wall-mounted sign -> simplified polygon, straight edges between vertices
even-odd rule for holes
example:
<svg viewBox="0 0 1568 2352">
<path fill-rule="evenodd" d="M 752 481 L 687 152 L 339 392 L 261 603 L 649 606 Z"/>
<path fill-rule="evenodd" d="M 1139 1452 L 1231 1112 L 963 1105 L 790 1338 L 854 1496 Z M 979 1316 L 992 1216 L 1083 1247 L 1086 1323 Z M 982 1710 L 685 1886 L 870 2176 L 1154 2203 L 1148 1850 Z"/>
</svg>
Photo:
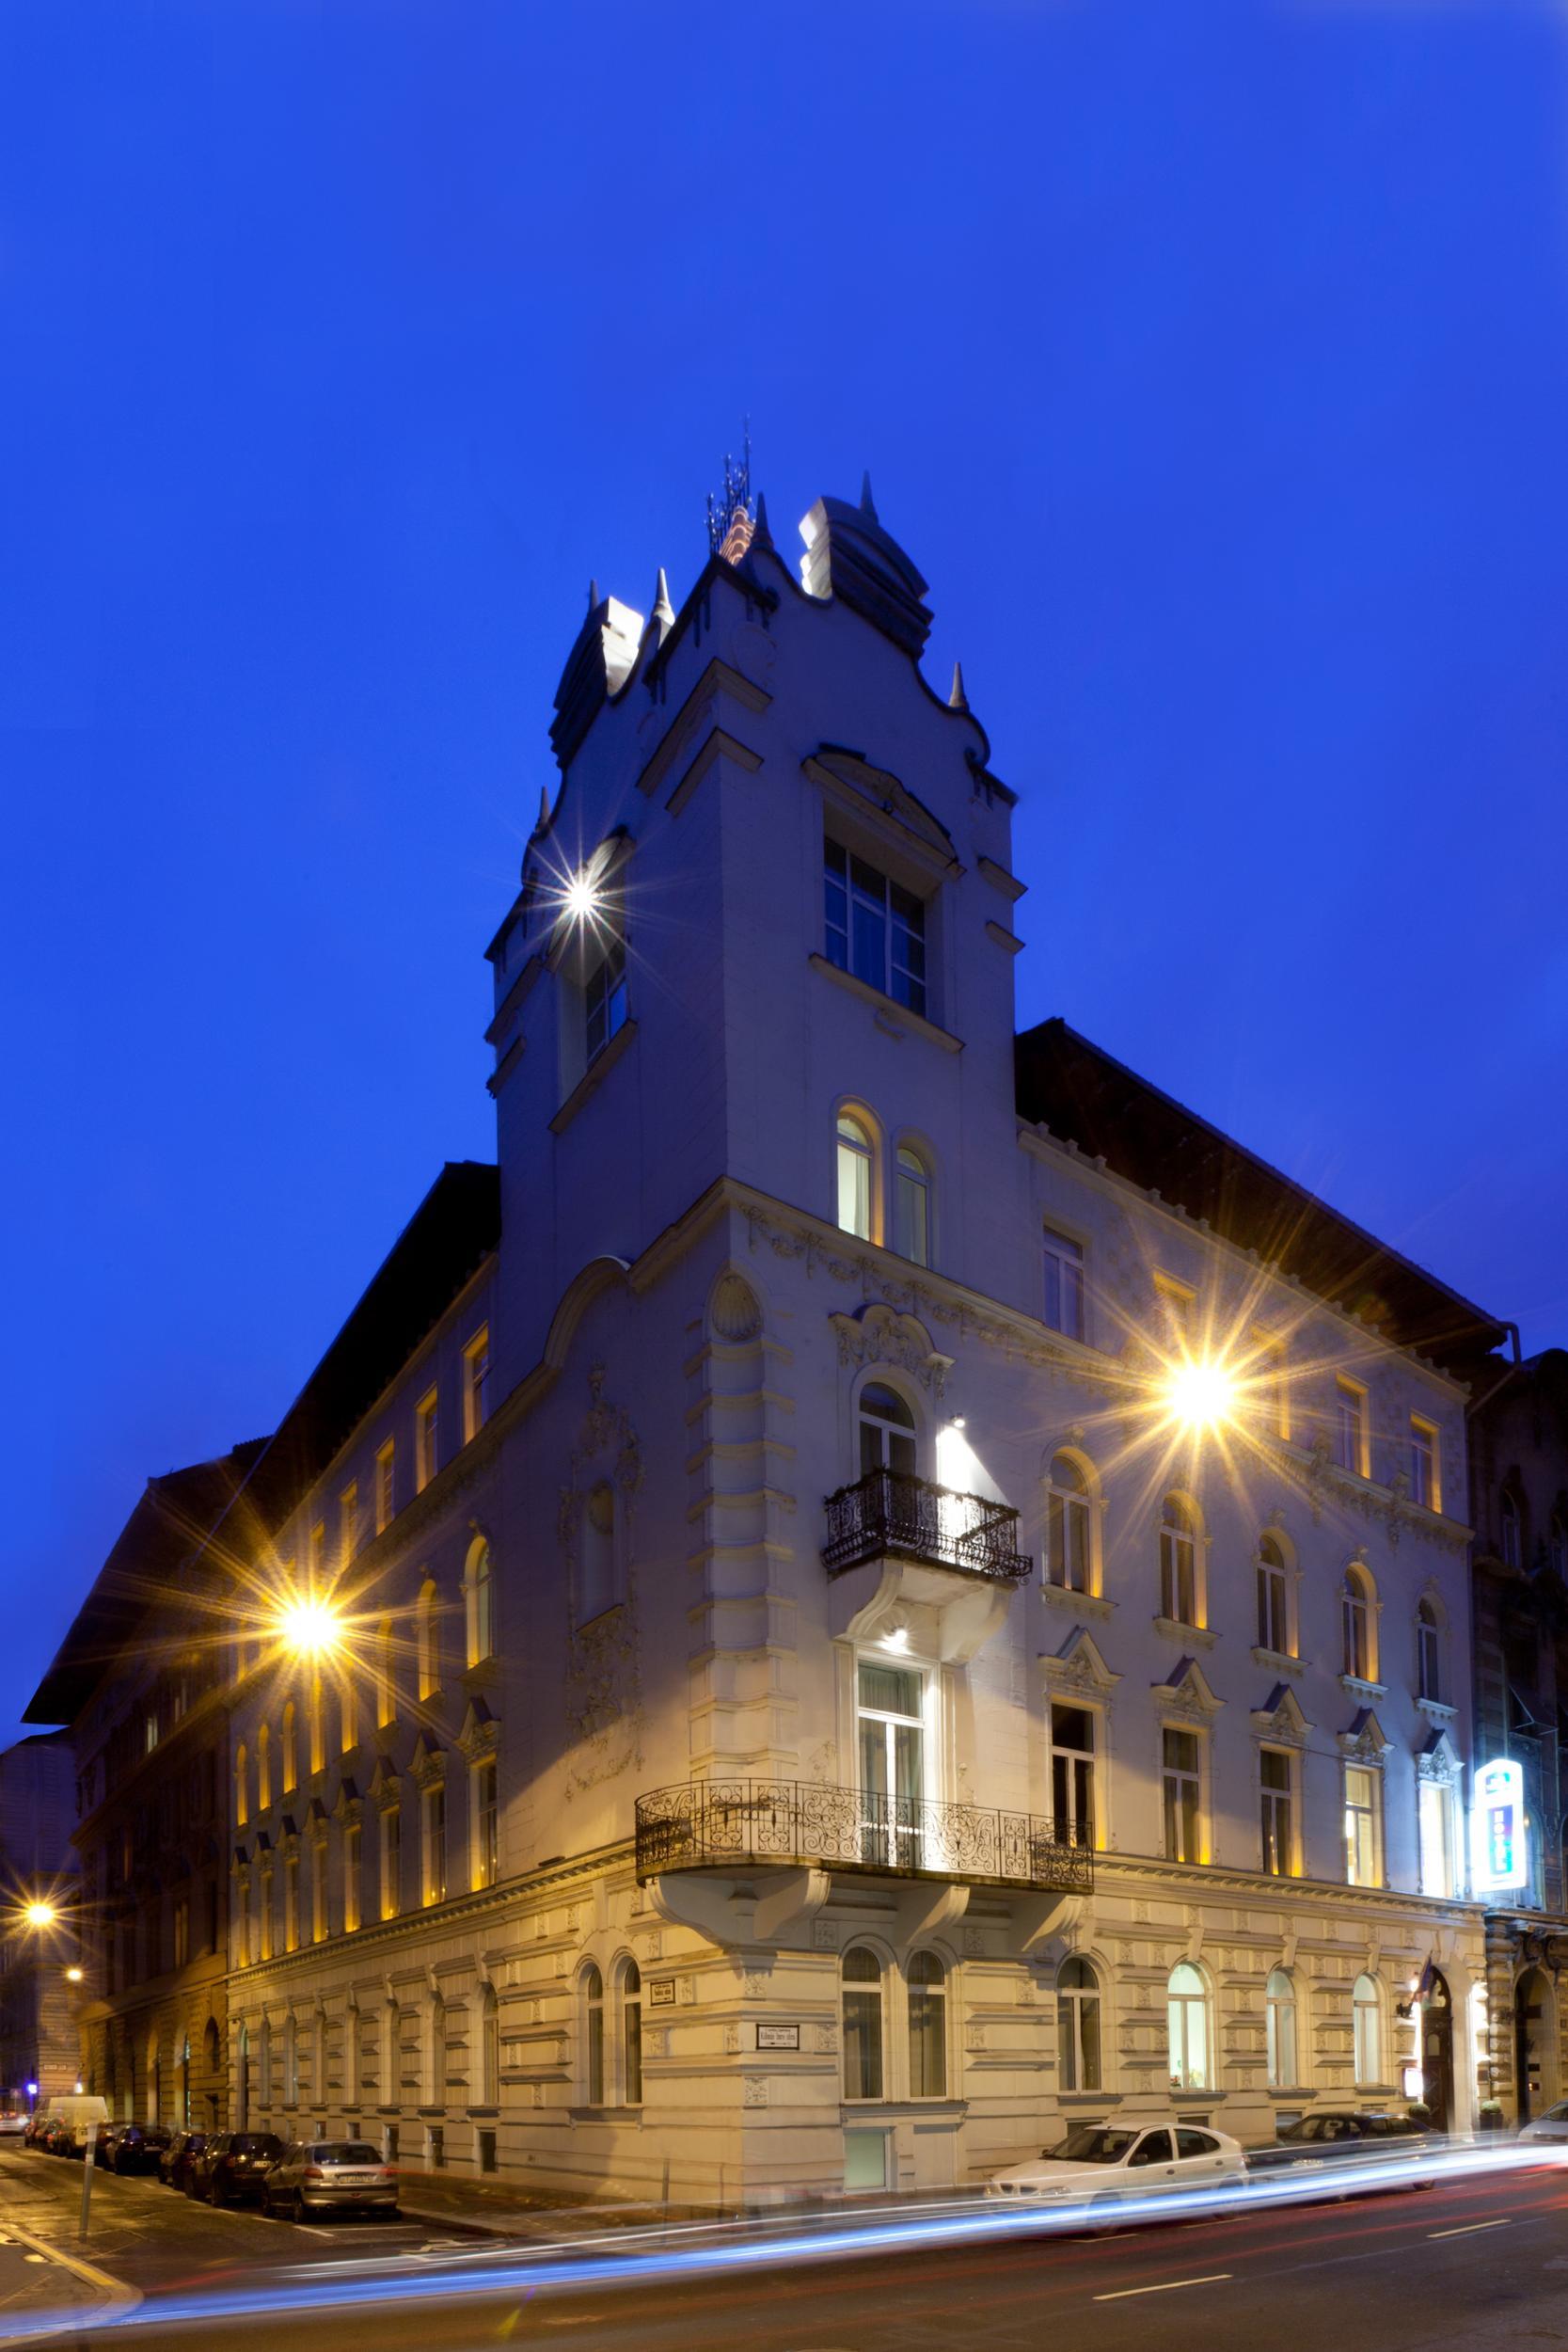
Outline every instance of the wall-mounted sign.
<svg viewBox="0 0 1568 2352">
<path fill-rule="evenodd" d="M 775 2024 L 759 2022 L 756 2026 L 756 2046 L 758 2050 L 799 2050 L 800 2031 L 800 2024 Z"/>
<path fill-rule="evenodd" d="M 1501 1758 L 1485 1765 L 1476 1773 L 1471 1822 L 1473 1892 L 1482 1897 L 1525 1887 L 1528 1878 L 1522 1771 L 1516 1762 Z"/>
<path fill-rule="evenodd" d="M 672 1977 L 649 1979 L 648 1990 L 649 2004 L 653 2007 L 675 2005 L 675 1979 Z"/>
</svg>

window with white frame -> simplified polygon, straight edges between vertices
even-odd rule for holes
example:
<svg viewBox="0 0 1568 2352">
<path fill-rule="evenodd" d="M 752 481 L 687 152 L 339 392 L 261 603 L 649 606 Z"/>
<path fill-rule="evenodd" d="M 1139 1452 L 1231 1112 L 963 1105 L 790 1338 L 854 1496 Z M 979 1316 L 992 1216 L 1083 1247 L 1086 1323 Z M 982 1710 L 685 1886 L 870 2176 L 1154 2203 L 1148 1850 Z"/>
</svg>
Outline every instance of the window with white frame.
<svg viewBox="0 0 1568 2352">
<path fill-rule="evenodd" d="M 1421 1892 L 1425 1896 L 1440 1899 L 1450 1898 L 1456 1893 L 1455 1817 L 1454 1790 L 1448 1778 L 1422 1777 L 1418 1784 L 1418 1816 Z"/>
<path fill-rule="evenodd" d="M 915 1423 L 911 1409 L 898 1392 L 884 1383 L 870 1382 L 862 1390 L 857 1406 L 860 1475 L 884 1470 L 903 1478 L 915 1476 L 917 1457 Z"/>
<path fill-rule="evenodd" d="M 499 1820 L 498 1768 L 495 1757 L 487 1757 L 474 1767 L 470 1787 L 473 1854 L 472 1883 L 476 1889 L 493 1886 L 499 1876 Z"/>
<path fill-rule="evenodd" d="M 1413 1413 L 1410 1418 L 1409 1463 L 1410 1495 L 1413 1502 L 1433 1512 L 1441 1510 L 1438 1433 L 1435 1424 Z"/>
<path fill-rule="evenodd" d="M 621 2010 L 622 2104 L 629 2106 L 641 2105 L 643 2097 L 641 2008 L 641 1986 L 640 1970 L 635 1960 L 628 1959 L 625 1963 L 620 1981 Z"/>
<path fill-rule="evenodd" d="M 1342 1675 L 1352 1679 L 1366 1683 L 1375 1681 L 1375 1660 L 1372 1590 L 1370 1577 L 1365 1570 L 1354 1565 L 1346 1569 L 1341 1594 Z"/>
<path fill-rule="evenodd" d="M 923 1801 L 926 1793 L 926 1677 L 919 1668 L 861 1659 L 857 1671 L 857 1724 L 862 1814 L 862 1859 L 890 1868 L 920 1867 L 924 1851 Z"/>
<path fill-rule="evenodd" d="M 1347 1883 L 1369 1888 L 1381 1883 L 1381 1775 L 1370 1766 L 1348 1764 L 1344 1767 L 1343 1820 Z"/>
<path fill-rule="evenodd" d="M 1084 1339 L 1084 1250 L 1079 1243 L 1046 1225 L 1043 1233 L 1043 1292 L 1042 1319 L 1049 1328 L 1078 1341 Z"/>
<path fill-rule="evenodd" d="M 1201 1763 L 1201 1735 L 1196 1731 L 1166 1724 L 1162 1731 L 1162 1777 L 1165 1859 L 1180 1863 L 1199 1863 L 1203 1857 Z"/>
<path fill-rule="evenodd" d="M 381 1917 L 388 1918 L 397 1917 L 402 1908 L 402 1832 L 401 1812 L 395 1804 L 383 1810 L 380 1819 L 380 1872 Z"/>
<path fill-rule="evenodd" d="M 438 1441 L 439 1413 L 437 1390 L 433 1386 L 417 1404 L 415 1421 L 415 1474 L 416 1491 L 421 1491 L 436 1476 L 438 1467 Z"/>
<path fill-rule="evenodd" d="M 1382 2070 L 1382 2003 L 1377 1982 L 1370 1975 L 1364 1973 L 1356 1978 L 1353 1990 L 1353 2033 L 1354 2081 L 1357 2088 L 1375 2086 L 1380 2082 Z"/>
<path fill-rule="evenodd" d="M 1067 1591 L 1087 1594 L 1093 1590 L 1092 1499 L 1087 1479 L 1077 1462 L 1069 1454 L 1057 1454 L 1051 1463 L 1046 1497 L 1046 1579 L 1052 1584 Z"/>
<path fill-rule="evenodd" d="M 911 1954 L 906 1974 L 907 1988 L 910 2096 L 914 2099 L 944 2099 L 947 2094 L 946 2042 L 946 1973 L 938 1956 L 927 1950 Z"/>
<path fill-rule="evenodd" d="M 1069 2093 L 1099 2091 L 1102 2086 L 1101 2055 L 1101 1991 L 1093 1965 L 1082 1956 L 1070 1955 L 1063 1960 L 1057 1972 L 1056 1990 L 1058 2090 Z"/>
<path fill-rule="evenodd" d="M 486 1324 L 467 1343 L 463 1352 L 464 1378 L 464 1442 L 471 1441 L 488 1419 L 490 1362 L 490 1335 Z"/>
<path fill-rule="evenodd" d="M 1209 1994 L 1206 1982 L 1198 1968 L 1190 1962 L 1180 1962 L 1172 1969 L 1167 1983 L 1167 2045 L 1171 2088 L 1180 2090 L 1202 2090 L 1211 2086 Z"/>
<path fill-rule="evenodd" d="M 1295 2087 L 1298 2077 L 1297 2035 L 1297 2010 L 1293 1980 L 1286 1970 L 1278 1968 L 1270 1971 L 1265 1989 L 1266 2048 L 1267 2077 L 1269 2088 L 1278 2090 Z"/>
<path fill-rule="evenodd" d="M 589 950 L 582 987 L 584 1065 L 591 1065 L 626 1024 L 627 1013 L 626 950 L 624 939 L 613 933 L 601 942 L 595 942 Z"/>
<path fill-rule="evenodd" d="M 1366 1446 L 1366 1392 L 1359 1385 L 1341 1376 L 1336 1382 L 1332 1428 L 1333 1458 L 1338 1467 L 1357 1475 L 1367 1475 Z"/>
<path fill-rule="evenodd" d="M 583 2090 L 587 2106 L 599 2107 L 605 2104 L 605 2021 L 603 1979 L 597 1966 L 590 1963 L 583 1975 L 581 1987 L 583 2013 L 584 2043 Z"/>
<path fill-rule="evenodd" d="M 1161 1615 L 1166 1620 L 1196 1628 L 1199 1622 L 1197 1609 L 1196 1538 L 1193 1513 L 1180 1496 L 1167 1496 L 1163 1506 L 1160 1531 Z"/>
<path fill-rule="evenodd" d="M 434 1905 L 445 1899 L 447 1892 L 447 1845 L 445 1788 L 438 1781 L 425 1789 L 421 1797 L 421 1863 L 424 1904 Z"/>
<path fill-rule="evenodd" d="M 875 1953 L 863 1946 L 852 1946 L 845 1952 L 841 1965 L 841 2028 L 844 2096 L 847 2101 L 880 2100 L 883 2095 L 883 2007 L 881 1964 Z"/>
<path fill-rule="evenodd" d="M 924 1156 L 912 1146 L 903 1143 L 896 1151 L 895 1177 L 895 1248 L 899 1255 L 923 1267 L 931 1264 L 931 1177 Z"/>
<path fill-rule="evenodd" d="M 1294 1876 L 1294 1796 L 1295 1756 L 1291 1750 L 1264 1746 L 1259 1753 L 1262 1868 L 1265 1874 L 1279 1877 Z"/>
<path fill-rule="evenodd" d="M 1416 1626 L 1418 1697 L 1440 1706 L 1444 1701 L 1444 1688 L 1441 1625 L 1436 1606 L 1429 1597 L 1423 1597 L 1418 1604 Z"/>
<path fill-rule="evenodd" d="M 1288 1568 L 1281 1547 L 1274 1537 L 1266 1534 L 1260 1538 L 1256 1564 L 1258 1635 L 1258 1646 L 1277 1656 L 1293 1656 L 1291 1646 Z"/>
<path fill-rule="evenodd" d="M 824 846 L 825 960 L 920 1016 L 927 1012 L 926 907 L 921 900 L 869 863 L 829 837 Z"/>
<path fill-rule="evenodd" d="M 875 1241 L 876 1184 L 876 1152 L 873 1135 L 865 1120 L 850 1109 L 839 1112 L 836 1123 L 835 1161 L 836 1168 L 836 1218 L 840 1229 L 859 1239 Z"/>
<path fill-rule="evenodd" d="M 1053 1700 L 1050 1714 L 1053 1815 L 1051 1831 L 1056 1842 L 1091 1849 L 1095 1844 L 1095 1716 L 1090 1709 Z"/>
<path fill-rule="evenodd" d="M 489 1543 L 481 1537 L 469 1549 L 465 1581 L 467 1648 L 468 1666 L 475 1666 L 494 1657 L 494 1581 Z"/>
</svg>

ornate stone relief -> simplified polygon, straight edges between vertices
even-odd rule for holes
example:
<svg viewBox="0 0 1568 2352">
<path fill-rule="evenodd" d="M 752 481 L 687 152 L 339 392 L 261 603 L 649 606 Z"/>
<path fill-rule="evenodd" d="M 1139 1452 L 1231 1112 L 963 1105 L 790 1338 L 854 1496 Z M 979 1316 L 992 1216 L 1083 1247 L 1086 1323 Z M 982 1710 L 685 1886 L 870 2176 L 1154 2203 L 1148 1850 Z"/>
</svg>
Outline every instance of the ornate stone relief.
<svg viewBox="0 0 1568 2352">
<path fill-rule="evenodd" d="M 754 1339 L 762 1329 L 762 1311 L 754 1293 L 742 1276 L 731 1269 L 722 1274 L 715 1287 L 710 1308 L 710 1323 L 715 1338 L 727 1343 L 739 1344 Z"/>
<path fill-rule="evenodd" d="M 954 1359 L 935 1350 L 924 1325 L 911 1313 L 900 1312 L 885 1303 L 874 1302 L 848 1313 L 836 1312 L 830 1316 L 837 1340 L 840 1365 L 894 1364 L 911 1374 L 940 1401 Z"/>
</svg>

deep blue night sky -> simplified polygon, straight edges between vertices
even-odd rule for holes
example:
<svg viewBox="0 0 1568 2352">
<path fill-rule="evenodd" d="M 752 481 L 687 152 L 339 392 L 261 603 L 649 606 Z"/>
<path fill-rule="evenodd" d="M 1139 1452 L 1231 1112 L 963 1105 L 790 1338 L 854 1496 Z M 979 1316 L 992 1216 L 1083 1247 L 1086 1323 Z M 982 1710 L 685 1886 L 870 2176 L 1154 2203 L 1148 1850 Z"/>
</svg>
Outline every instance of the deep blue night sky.
<svg viewBox="0 0 1568 2352">
<path fill-rule="evenodd" d="M 819 490 L 853 495 L 869 465 L 881 513 L 931 580 L 933 679 L 958 656 L 1019 808 L 1022 1021 L 1056 1011 L 1544 1344 L 1568 1339 L 1568 299 L 1567 19 L 1556 8 L 1095 6 L 568 7 L 11 1 L 0 18 L 0 706 L 8 1147 L 0 1165 L 9 1457 L 4 1738 L 146 1477 L 271 1427 L 444 1157 L 491 1154 L 483 947 L 509 899 L 549 758 L 549 700 L 592 575 L 643 612 L 662 561 L 678 600 L 705 556 L 704 499 L 745 411 L 780 543 Z"/>
</svg>

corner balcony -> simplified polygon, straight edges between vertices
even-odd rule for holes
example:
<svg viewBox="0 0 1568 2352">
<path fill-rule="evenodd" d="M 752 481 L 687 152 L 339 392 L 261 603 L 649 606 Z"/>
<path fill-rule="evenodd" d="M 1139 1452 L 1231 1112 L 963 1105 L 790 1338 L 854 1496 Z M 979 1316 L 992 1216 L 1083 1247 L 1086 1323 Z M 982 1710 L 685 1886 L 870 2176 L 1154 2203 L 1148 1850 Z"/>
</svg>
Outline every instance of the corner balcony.
<svg viewBox="0 0 1568 2352">
<path fill-rule="evenodd" d="M 838 1592 L 833 1631 L 865 1643 L 913 1636 L 923 1655 L 957 1664 L 969 1659 L 1004 1620 L 1012 1592 L 1031 1573 L 1032 1560 L 1018 1549 L 1018 1512 L 1002 1501 L 942 1486 L 907 1473 L 879 1468 L 826 1498 L 827 1540 L 820 1552 L 824 1566 Z"/>
<path fill-rule="evenodd" d="M 646 1793 L 636 1804 L 636 1870 L 640 1884 L 667 1872 L 705 1869 L 729 1871 L 759 1866 L 860 1872 L 1086 1896 L 1093 1888 L 1093 1851 L 1057 1839 L 1048 1820 L 972 1805 L 889 1796 L 830 1785 L 747 1779 L 675 1785 Z"/>
</svg>

